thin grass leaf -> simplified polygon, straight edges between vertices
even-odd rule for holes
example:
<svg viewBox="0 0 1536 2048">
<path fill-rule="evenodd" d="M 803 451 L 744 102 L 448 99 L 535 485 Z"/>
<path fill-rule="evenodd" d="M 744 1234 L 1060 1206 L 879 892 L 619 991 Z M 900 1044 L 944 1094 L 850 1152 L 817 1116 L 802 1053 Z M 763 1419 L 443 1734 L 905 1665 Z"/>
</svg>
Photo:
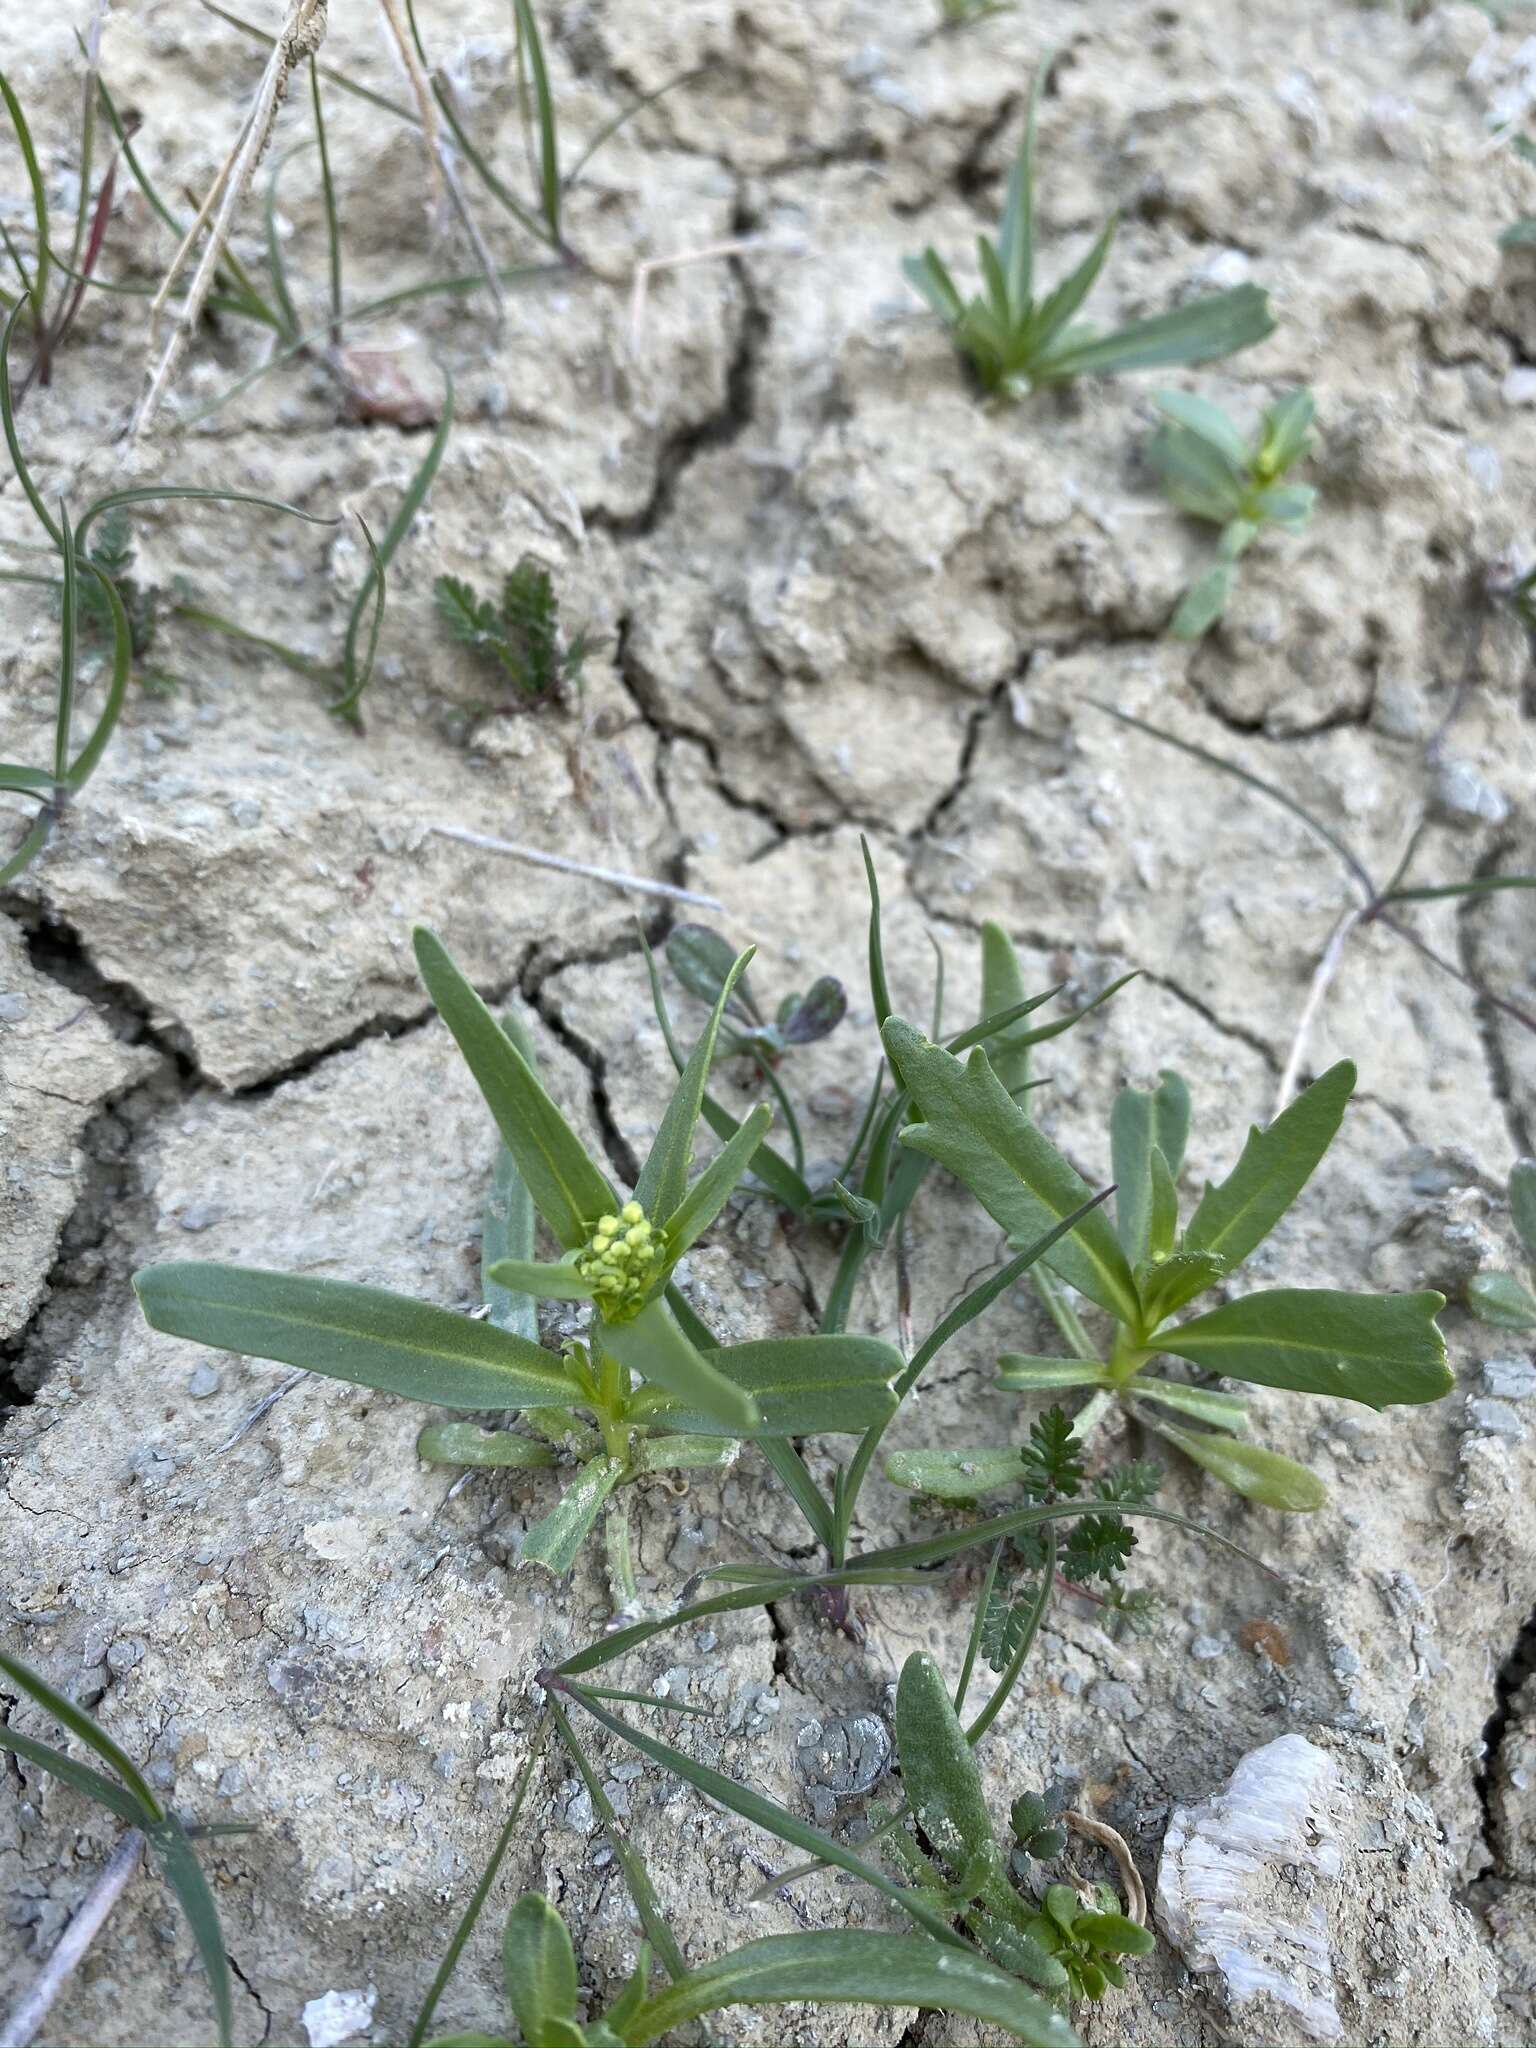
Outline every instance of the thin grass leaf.
<svg viewBox="0 0 1536 2048">
<path fill-rule="evenodd" d="M 284 167 L 294 156 L 314 146 L 312 137 L 294 143 L 275 158 L 268 178 L 263 213 L 263 224 L 268 272 L 282 325 L 281 331 L 285 340 L 292 340 L 299 331 L 299 322 L 290 293 L 277 223 L 277 205 L 279 182 Z"/>
<path fill-rule="evenodd" d="M 756 949 L 749 948 L 738 956 L 723 981 L 709 1019 L 679 1077 L 637 1181 L 634 1196 L 648 1215 L 660 1223 L 674 1214 L 685 1198 L 691 1169 L 694 1133 L 715 1051 L 720 1025 L 736 982 L 749 965 Z"/>
<path fill-rule="evenodd" d="M 514 1786 L 510 1808 L 489 1859 L 441 1961 L 408 2037 L 406 2048 L 422 2048 L 435 2010 L 480 1916 L 510 1846 L 552 1722 L 548 1711 L 540 1715 L 529 1750 Z"/>
<path fill-rule="evenodd" d="M 66 785 L 69 775 L 74 697 L 76 681 L 79 610 L 75 543 L 66 508 L 61 499 L 59 525 L 62 559 L 62 582 L 59 685 L 57 693 L 54 744 L 54 777 L 59 786 Z"/>
<path fill-rule="evenodd" d="M 1035 230 L 1034 169 L 1038 103 L 1054 61 L 1053 51 L 1040 61 L 1031 80 L 1020 150 L 1011 171 L 999 233 L 999 245 L 1005 273 L 1007 303 L 1023 310 L 1032 295 Z"/>
<path fill-rule="evenodd" d="M 333 346 L 340 348 L 342 331 L 342 293 L 343 289 L 340 224 L 335 195 L 320 88 L 320 68 L 312 55 L 309 64 L 312 106 L 319 159 L 323 205 L 327 227 L 328 274 L 332 315 L 331 337 Z"/>
<path fill-rule="evenodd" d="M 191 1930 L 214 2001 L 221 2048 L 231 2048 L 233 2024 L 233 2007 L 231 1974 L 220 1921 L 213 1895 L 183 1826 L 174 1815 L 168 1815 L 145 1827 L 146 1837 L 166 1879 L 174 1891 Z"/>
<path fill-rule="evenodd" d="M 133 656 L 131 625 L 114 582 L 88 561 L 83 565 L 100 586 L 108 605 L 112 626 L 114 647 L 112 667 L 105 703 L 92 732 L 68 768 L 63 782 L 72 791 L 79 791 L 94 773 L 119 721 L 125 703 Z"/>
<path fill-rule="evenodd" d="M 29 829 L 16 851 L 0 869 L 0 888 L 5 886 L 28 868 L 46 846 L 51 835 L 54 818 L 52 808 L 46 808 Z"/>
<path fill-rule="evenodd" d="M 604 1787 L 555 1695 L 549 1694 L 549 1706 L 563 1743 L 574 1762 L 619 1863 L 647 1939 L 675 1984 L 683 1982 L 688 1968 L 662 1909 L 642 1859 L 620 1825 Z M 588 1697 L 619 1700 L 649 1706 L 677 1704 L 600 1688 L 585 1689 Z M 704 1713 L 702 1709 L 685 1708 L 687 1712 Z"/>
<path fill-rule="evenodd" d="M 0 1723 L 0 1750 L 8 1751 L 53 1776 L 71 1789 L 102 1806 L 129 1825 L 143 1826 L 145 1816 L 140 1804 L 131 1794 L 96 1770 L 48 1744 Z"/>
<path fill-rule="evenodd" d="M 1490 875 L 1450 884 L 1394 888 L 1385 892 L 1380 900 L 1386 903 L 1408 901 L 1422 901 L 1481 894 L 1509 889 L 1536 889 L 1536 876 L 1516 875 Z"/>
<path fill-rule="evenodd" d="M 539 132 L 540 203 L 545 222 L 556 246 L 563 244 L 561 221 L 563 188 L 560 171 L 557 116 L 540 35 L 530 0 L 512 0 L 518 33 L 519 65 L 525 51 L 532 81 Z"/>
<path fill-rule="evenodd" d="M 163 1821 L 166 1812 L 150 1785 L 120 1746 L 84 1711 L 21 1660 L 0 1649 L 0 1674 L 14 1682 L 28 1697 L 114 1770 L 137 1805 L 133 1818 L 141 1824 Z"/>
<path fill-rule="evenodd" d="M 0 343 L 0 421 L 16 477 L 36 517 L 55 547 L 63 548 L 63 536 L 35 484 L 21 448 L 15 424 L 15 406 L 10 369 L 10 348 L 16 326 L 28 301 L 19 299 L 8 316 Z"/>
<path fill-rule="evenodd" d="M 347 74 L 332 66 L 319 65 L 321 74 L 344 91 L 414 127 L 421 126 L 414 108 L 390 98 L 354 80 Z M 200 4 L 210 13 L 270 50 L 275 46 L 277 38 L 269 32 L 216 4 L 216 0 L 200 0 Z"/>
<path fill-rule="evenodd" d="M 1264 340 L 1276 328 L 1266 293 L 1256 285 L 1246 284 L 1129 325 L 1101 337 L 1073 341 L 1070 333 L 1030 369 L 1034 382 L 1061 382 L 1085 373 L 1105 373 L 1220 360 Z"/>
<path fill-rule="evenodd" d="M 647 93 L 641 95 L 599 127 L 564 176 L 564 188 L 567 193 L 574 188 L 586 166 L 611 137 L 656 101 L 675 88 L 701 75 L 703 66 L 674 75 Z"/>
<path fill-rule="evenodd" d="M 1096 283 L 1117 231 L 1118 216 L 1112 213 L 1086 256 L 1073 272 L 1044 299 L 1032 317 L 1029 331 L 1031 349 L 1046 350 L 1077 312 Z"/>
<path fill-rule="evenodd" d="M 306 679 L 324 684 L 334 684 L 334 669 L 270 637 L 257 633 L 202 606 L 186 602 L 176 602 L 169 607 L 171 616 L 222 635 L 267 654 Z"/>
<path fill-rule="evenodd" d="M 362 521 L 371 556 L 370 569 L 351 609 L 343 653 L 344 694 L 329 708 L 338 715 L 352 717 L 370 679 L 383 609 L 385 575 L 390 562 L 412 524 L 440 466 L 454 418 L 454 389 L 451 375 L 444 370 L 444 398 L 440 420 L 427 450 L 377 548 Z M 360 669 L 357 660 L 357 640 L 363 614 L 376 590 L 368 648 Z"/>
<path fill-rule="evenodd" d="M 76 524 L 74 535 L 75 545 L 82 557 L 88 553 L 87 538 L 94 523 L 117 508 L 152 502 L 192 501 L 248 505 L 298 518 L 307 524 L 332 527 L 340 522 L 333 516 L 310 513 L 293 504 L 254 493 L 193 486 L 152 485 L 130 488 L 110 493 L 95 501 Z"/>
<path fill-rule="evenodd" d="M 877 1028 L 882 1028 L 892 1011 L 884 956 L 879 885 L 867 837 L 861 833 L 860 842 L 870 898 L 870 911 L 868 933 L 868 965 L 869 981 Z"/>
<path fill-rule="evenodd" d="M 47 193 L 30 130 L 18 98 L 5 74 L 0 71 L 0 92 L 16 136 L 31 197 L 38 247 L 28 291 L 34 333 L 41 348 L 46 330 L 48 278 L 49 216 Z"/>
</svg>

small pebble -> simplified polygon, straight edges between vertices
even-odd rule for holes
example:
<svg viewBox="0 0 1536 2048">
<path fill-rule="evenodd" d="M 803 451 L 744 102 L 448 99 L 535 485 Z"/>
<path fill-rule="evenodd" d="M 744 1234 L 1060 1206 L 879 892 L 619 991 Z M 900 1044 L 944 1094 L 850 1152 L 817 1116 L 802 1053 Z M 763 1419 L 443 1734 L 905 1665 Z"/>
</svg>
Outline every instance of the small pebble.
<svg viewBox="0 0 1536 2048">
<path fill-rule="evenodd" d="M 191 1398 L 200 1400 L 208 1398 L 220 1391 L 221 1381 L 219 1373 L 205 1360 L 195 1367 L 188 1380 L 188 1391 Z"/>
<path fill-rule="evenodd" d="M 1231 1647 L 1231 1638 L 1225 1634 L 1203 1634 L 1195 1637 L 1188 1648 L 1190 1656 L 1199 1661 L 1213 1661 L 1227 1654 Z"/>
<path fill-rule="evenodd" d="M 1472 1429 L 1480 1433 L 1519 1441 L 1526 1435 L 1525 1426 L 1514 1408 L 1506 1401 L 1488 1398 L 1474 1398 L 1468 1402 L 1468 1414 Z"/>
</svg>

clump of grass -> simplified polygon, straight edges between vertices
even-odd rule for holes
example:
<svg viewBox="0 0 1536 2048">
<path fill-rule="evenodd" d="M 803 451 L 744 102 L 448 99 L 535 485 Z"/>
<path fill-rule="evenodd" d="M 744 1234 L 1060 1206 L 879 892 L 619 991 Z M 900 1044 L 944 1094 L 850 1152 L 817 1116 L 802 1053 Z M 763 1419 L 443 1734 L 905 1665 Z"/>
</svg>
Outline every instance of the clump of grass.
<svg viewBox="0 0 1536 2048">
<path fill-rule="evenodd" d="M 1224 410 L 1193 394 L 1162 391 L 1153 396 L 1165 419 L 1148 452 L 1171 503 L 1183 513 L 1220 527 L 1216 564 L 1187 589 L 1169 625 L 1176 638 L 1199 639 L 1220 619 L 1228 602 L 1240 559 L 1268 526 L 1295 535 L 1309 523 L 1317 496 L 1312 486 L 1285 482 L 1288 472 L 1310 451 L 1315 403 L 1309 390 L 1295 389 L 1266 409 L 1254 437 L 1247 441 Z"/>
<path fill-rule="evenodd" d="M 1275 327 L 1264 291 L 1248 283 L 1105 333 L 1075 319 L 1102 270 L 1118 225 L 1112 215 L 1079 267 L 1045 296 L 1036 296 L 1035 136 L 1037 102 L 1049 64 L 1040 66 L 1031 89 L 1022 146 L 1010 177 L 1006 204 L 996 241 L 980 235 L 976 245 L 983 290 L 967 299 L 932 246 L 903 266 L 909 280 L 943 322 L 985 392 L 1012 401 L 1044 387 L 1066 383 L 1082 375 L 1207 362 L 1227 357 L 1264 339 Z"/>
<path fill-rule="evenodd" d="M 583 629 L 566 641 L 560 627 L 558 598 L 549 569 L 527 554 L 504 576 L 497 599 L 486 598 L 464 580 L 441 574 L 434 583 L 435 606 L 451 637 L 508 680 L 521 698 L 537 702 L 557 694 L 565 686 L 579 685 L 584 664 L 596 646 Z"/>
</svg>

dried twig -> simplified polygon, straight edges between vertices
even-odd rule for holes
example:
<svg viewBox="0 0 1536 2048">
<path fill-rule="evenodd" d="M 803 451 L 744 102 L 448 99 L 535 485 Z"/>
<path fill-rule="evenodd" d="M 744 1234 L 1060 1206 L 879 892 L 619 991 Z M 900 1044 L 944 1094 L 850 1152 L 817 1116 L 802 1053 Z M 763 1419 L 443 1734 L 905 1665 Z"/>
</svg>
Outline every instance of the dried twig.
<svg viewBox="0 0 1536 2048">
<path fill-rule="evenodd" d="M 803 244 L 797 241 L 776 241 L 763 235 L 721 241 L 690 250 L 643 260 L 634 269 L 630 307 L 630 349 L 637 356 L 643 339 L 644 319 L 650 277 L 658 272 L 725 258 L 752 251 L 775 250 L 787 254 L 803 254 Z"/>
<path fill-rule="evenodd" d="M 1108 1824 L 1074 1810 L 1067 1810 L 1062 1817 L 1069 1828 L 1083 1838 L 1105 1849 L 1113 1859 L 1120 1873 L 1126 1896 L 1127 1915 L 1138 1927 L 1147 1925 L 1147 1901 L 1144 1883 L 1123 1837 Z"/>
<path fill-rule="evenodd" d="M 415 99 L 432 183 L 432 205 L 434 209 L 442 203 L 446 182 L 446 159 L 440 139 L 436 106 L 430 84 L 418 52 L 402 18 L 397 0 L 380 0 L 381 11 Z"/>
<path fill-rule="evenodd" d="M 498 853 L 538 866 L 595 880 L 613 886 L 721 912 L 726 908 L 715 898 L 663 882 L 588 863 L 581 862 L 453 825 L 433 824 L 428 828 L 437 835 L 487 851 Z"/>
<path fill-rule="evenodd" d="M 145 1846 L 145 1835 L 137 1828 L 127 1830 L 28 1990 L 12 2011 L 0 2031 L 0 2048 L 26 2048 L 38 2034 L 55 1999 L 79 1964 L 139 1866 Z"/>
<path fill-rule="evenodd" d="M 320 49 L 326 29 L 328 0 L 291 0 L 288 18 L 273 47 L 254 100 L 234 145 L 174 257 L 151 306 L 151 348 L 171 291 L 206 225 L 207 242 L 162 352 L 153 364 L 130 433 L 136 438 L 154 417 L 201 315 L 236 219 L 267 147 L 293 71 Z"/>
</svg>

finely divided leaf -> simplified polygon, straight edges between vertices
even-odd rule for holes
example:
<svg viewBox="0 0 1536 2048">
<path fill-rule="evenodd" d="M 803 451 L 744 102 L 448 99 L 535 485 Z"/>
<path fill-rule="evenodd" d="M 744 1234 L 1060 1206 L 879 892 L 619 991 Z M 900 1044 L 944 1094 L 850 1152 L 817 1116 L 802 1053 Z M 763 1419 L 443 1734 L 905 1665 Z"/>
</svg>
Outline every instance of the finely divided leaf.
<svg viewBox="0 0 1536 2048">
<path fill-rule="evenodd" d="M 418 969 L 433 1001 L 464 1056 L 537 1207 L 563 1248 L 571 1251 L 586 1243 L 596 1219 L 615 1204 L 607 1178 L 595 1165 L 534 1072 L 462 974 L 434 934 L 419 926 L 413 936 Z"/>
<path fill-rule="evenodd" d="M 902 1143 L 937 1160 L 960 1178 L 1011 1238 L 1022 1243 L 1038 1237 L 1092 1199 L 1093 1191 L 1010 1097 L 978 1047 L 963 1065 L 903 1020 L 892 1017 L 882 1033 L 888 1055 L 925 1119 L 901 1132 Z M 1130 1269 L 1107 1218 L 1095 1208 L 1046 1254 L 1046 1263 L 1093 1301 L 1124 1322 L 1134 1324 L 1139 1318 L 1139 1301 Z"/>
<path fill-rule="evenodd" d="M 1438 1399 L 1454 1387 L 1443 1338 L 1433 1318 L 1445 1301 L 1439 1293 L 1374 1294 L 1281 1288 L 1253 1293 L 1159 1336 L 1158 1347 L 1221 1375 L 1254 1383 L 1356 1400 L 1378 1409 L 1396 1403 L 1420 1403 Z"/>
<path fill-rule="evenodd" d="M 1223 1182 L 1208 1185 L 1184 1235 L 1184 1249 L 1216 1252 L 1226 1259 L 1229 1271 L 1248 1256 L 1293 1204 L 1336 1135 L 1357 1076 L 1353 1063 L 1344 1059 L 1319 1077 L 1266 1129 L 1253 1126 L 1238 1163 Z"/>
<path fill-rule="evenodd" d="M 156 1330 L 214 1348 L 264 1358 L 438 1406 L 482 1411 L 570 1402 L 571 1386 L 553 1355 L 489 1323 L 382 1289 L 216 1263 L 173 1262 L 142 1269 L 132 1278 L 146 1320 Z"/>
</svg>

